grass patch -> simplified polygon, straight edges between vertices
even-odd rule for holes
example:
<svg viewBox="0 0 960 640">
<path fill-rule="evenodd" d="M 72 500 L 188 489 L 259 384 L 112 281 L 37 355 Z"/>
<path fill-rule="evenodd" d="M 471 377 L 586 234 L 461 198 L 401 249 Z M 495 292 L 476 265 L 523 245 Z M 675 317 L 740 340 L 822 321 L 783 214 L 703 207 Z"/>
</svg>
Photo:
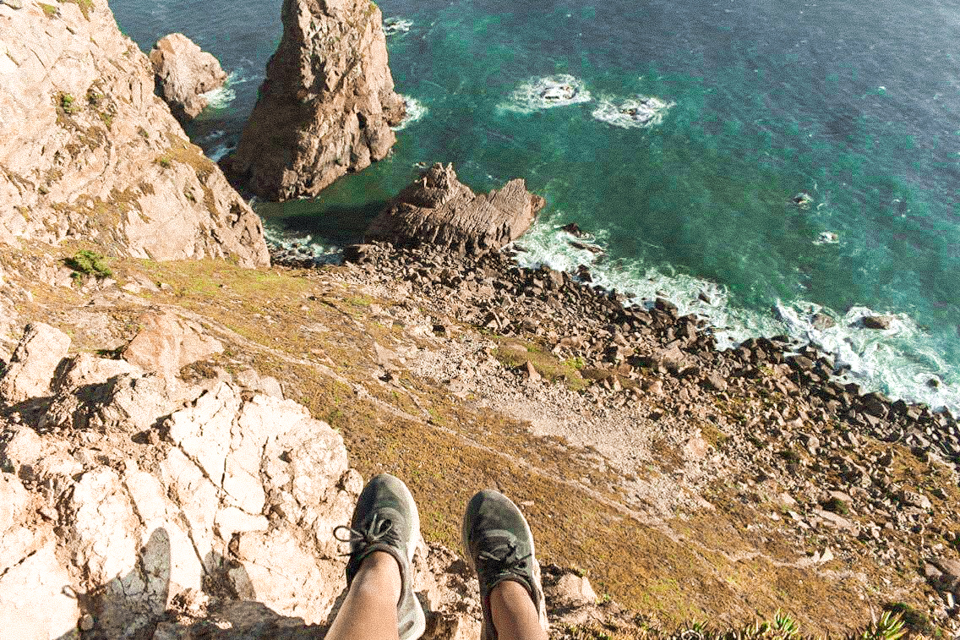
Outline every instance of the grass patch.
<svg viewBox="0 0 960 640">
<path fill-rule="evenodd" d="M 73 279 L 80 284 L 87 276 L 91 276 L 101 279 L 113 276 L 113 271 L 107 266 L 105 256 L 93 251 L 84 249 L 79 251 L 73 256 L 64 260 L 65 264 L 75 272 L 72 275 Z"/>
<path fill-rule="evenodd" d="M 44 14 L 48 17 L 52 17 L 56 16 L 59 10 L 57 7 L 49 4 L 42 3 L 38 3 Z"/>
<path fill-rule="evenodd" d="M 89 20 L 89 14 L 93 11 L 94 7 L 93 0 L 58 0 L 59 2 L 77 5 L 85 19 Z"/>
<path fill-rule="evenodd" d="M 562 382 L 570 389 L 574 391 L 580 391 L 586 388 L 589 383 L 579 371 L 583 368 L 581 359 L 579 363 L 574 359 L 562 361 L 536 343 L 512 339 L 493 337 L 500 344 L 492 355 L 506 367 L 512 369 L 524 367 L 529 361 L 540 375 L 551 382 Z"/>
</svg>

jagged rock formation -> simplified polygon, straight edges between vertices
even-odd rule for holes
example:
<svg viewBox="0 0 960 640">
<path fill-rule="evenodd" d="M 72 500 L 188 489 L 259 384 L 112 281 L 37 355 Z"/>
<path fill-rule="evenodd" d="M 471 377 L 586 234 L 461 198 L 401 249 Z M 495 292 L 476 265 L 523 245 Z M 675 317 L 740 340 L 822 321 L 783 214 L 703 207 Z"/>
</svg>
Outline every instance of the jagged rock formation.
<svg viewBox="0 0 960 640">
<path fill-rule="evenodd" d="M 267 66 L 267 76 L 260 90 L 260 98 L 246 126 L 235 155 L 223 163 L 232 179 L 265 199 L 283 200 L 301 196 L 314 196 L 343 174 L 360 170 L 385 157 L 396 138 L 389 126 L 400 122 L 404 114 L 403 100 L 396 93 L 389 68 L 381 11 L 369 0 L 343 0 L 336 2 L 308 0 L 285 0 L 282 12 L 284 31 L 281 43 Z"/>
<path fill-rule="evenodd" d="M 105 0 L 88 0 L 47 5 L 28 0 L 20 10 L 0 4 L 0 243 L 15 243 L 21 238 L 53 243 L 72 238 L 100 244 L 105 254 L 172 259 L 231 256 L 247 267 L 268 264 L 268 256 L 259 219 L 226 181 L 219 169 L 191 144 L 165 104 L 154 93 L 154 73 L 149 61 L 132 41 L 122 35 Z"/>
<path fill-rule="evenodd" d="M 208 101 L 202 94 L 221 87 L 225 83 L 227 76 L 214 56 L 204 51 L 183 34 L 177 33 L 167 35 L 158 41 L 151 52 L 149 57 L 154 69 L 161 94 L 176 115 L 186 119 L 194 119 L 208 105 Z"/>
<path fill-rule="evenodd" d="M 366 240 L 388 241 L 396 246 L 430 245 L 455 251 L 476 254 L 499 249 L 522 235 L 532 224 L 538 211 L 545 205 L 544 199 L 528 192 L 522 179 L 511 180 L 498 191 L 477 195 L 458 180 L 452 165 L 444 166 L 436 163 L 416 181 L 401 192 L 393 202 L 372 223 L 365 235 Z"/>
</svg>

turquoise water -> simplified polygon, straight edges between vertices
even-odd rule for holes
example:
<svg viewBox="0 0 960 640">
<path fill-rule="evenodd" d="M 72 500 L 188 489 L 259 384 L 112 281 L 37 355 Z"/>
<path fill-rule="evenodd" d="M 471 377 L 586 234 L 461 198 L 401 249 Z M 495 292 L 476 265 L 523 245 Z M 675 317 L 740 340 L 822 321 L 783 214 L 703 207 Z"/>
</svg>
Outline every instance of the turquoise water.
<svg viewBox="0 0 960 640">
<path fill-rule="evenodd" d="M 257 205 L 273 234 L 289 238 L 309 236 L 319 248 L 354 241 L 378 208 L 418 174 L 417 163 L 453 162 L 462 180 L 482 191 L 521 175 L 549 204 L 534 230 L 522 240 L 524 261 L 568 268 L 589 263 L 601 282 L 646 297 L 666 293 L 685 310 L 710 317 L 726 344 L 751 335 L 787 333 L 820 345 L 851 367 L 848 377 L 870 388 L 960 412 L 960 165 L 960 61 L 951 53 L 960 31 L 960 10 L 943 2 L 793 2 L 746 0 L 706 3 L 606 0 L 602 3 L 471 0 L 381 0 L 385 17 L 409 21 L 409 30 L 388 36 L 391 64 L 399 92 L 415 100 L 425 113 L 398 133 L 399 141 L 391 158 L 335 184 L 316 201 Z M 181 30 L 219 58 L 233 77 L 219 104 L 190 126 L 190 135 L 213 155 L 234 143 L 255 100 L 264 65 L 280 36 L 279 2 L 117 1 L 112 5 L 122 28 L 147 50 L 160 35 Z M 547 77 L 580 89 L 571 104 L 553 106 L 538 98 L 545 84 L 532 89 L 533 101 L 519 94 Z M 594 234 L 606 257 L 574 249 L 557 226 L 572 221 Z M 659 99 L 659 116 L 642 125 L 620 113 L 641 97 Z M 880 333 L 850 326 L 862 315 L 872 312 L 896 315 L 893 329 Z M 817 331 L 809 320 L 815 310 L 835 317 L 836 327 Z M 789 200 L 802 192 L 810 196 L 802 208 Z"/>
</svg>

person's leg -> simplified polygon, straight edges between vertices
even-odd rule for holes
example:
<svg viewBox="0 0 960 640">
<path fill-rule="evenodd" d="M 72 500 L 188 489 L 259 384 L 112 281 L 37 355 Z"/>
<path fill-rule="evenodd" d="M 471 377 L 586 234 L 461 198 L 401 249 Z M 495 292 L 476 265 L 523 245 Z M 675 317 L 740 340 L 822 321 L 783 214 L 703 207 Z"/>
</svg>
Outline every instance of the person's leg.
<svg viewBox="0 0 960 640">
<path fill-rule="evenodd" d="M 478 574 L 483 615 L 482 640 L 546 640 L 544 602 L 538 565 L 535 557 L 533 536 L 523 515 L 513 502 L 498 492 L 485 489 L 474 496 L 467 507 L 463 523 L 463 543 L 468 560 Z"/>
<path fill-rule="evenodd" d="M 374 552 L 363 560 L 337 616 L 326 637 L 330 640 L 399 640 L 397 606 L 401 593 L 402 583 L 399 565 L 391 555 L 383 552 Z"/>
<path fill-rule="evenodd" d="M 499 640 L 547 640 L 547 635 L 540 623 L 538 611 L 530 595 L 522 584 L 511 580 L 499 583 L 491 592 L 489 600 L 492 622 Z"/>
<path fill-rule="evenodd" d="M 412 559 L 419 536 L 419 516 L 412 496 L 402 481 L 385 473 L 370 480 L 360 495 L 349 527 L 338 527 L 335 535 L 343 529 L 350 537 L 337 539 L 350 542 L 350 557 L 346 569 L 348 593 L 327 636 L 330 640 L 417 640 L 425 631 L 425 617 L 421 606 L 413 591 Z"/>
</svg>

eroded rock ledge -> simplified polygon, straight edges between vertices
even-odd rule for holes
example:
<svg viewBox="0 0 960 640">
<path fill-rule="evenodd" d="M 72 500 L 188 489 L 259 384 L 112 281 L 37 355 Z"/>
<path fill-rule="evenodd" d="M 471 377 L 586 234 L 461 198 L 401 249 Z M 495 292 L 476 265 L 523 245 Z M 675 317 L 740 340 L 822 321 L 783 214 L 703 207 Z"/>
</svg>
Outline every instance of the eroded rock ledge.
<svg viewBox="0 0 960 640">
<path fill-rule="evenodd" d="M 399 247 L 426 245 L 456 253 L 481 254 L 488 251 L 495 251 L 518 238 L 530 227 L 539 211 L 546 204 L 544 199 L 528 192 L 522 179 L 511 180 L 502 189 L 478 195 L 458 180 L 452 165 L 435 164 L 416 181 L 401 192 L 389 206 L 371 224 L 365 235 L 368 240 L 385 241 Z"/>
<path fill-rule="evenodd" d="M 245 266 L 265 265 L 269 259 L 258 217 L 230 186 L 219 169 L 187 137 L 162 100 L 154 94 L 154 73 L 148 58 L 120 32 L 105 0 L 88 0 L 45 5 L 30 0 L 17 10 L 4 3 L 0 10 L 0 243 L 15 243 L 21 238 L 53 243 L 72 238 L 100 245 L 104 253 L 162 260 L 232 256 Z"/>
<path fill-rule="evenodd" d="M 268 64 L 266 79 L 260 89 L 260 98 L 244 130 L 235 155 L 223 162 L 234 183 L 244 185 L 260 197 L 275 200 L 314 196 L 340 176 L 360 170 L 385 157 L 397 138 L 389 126 L 400 123 L 404 114 L 403 100 L 396 93 L 389 68 L 381 11 L 369 0 L 344 0 L 336 2 L 308 0 L 285 0 L 282 11 L 284 31 L 281 43 Z"/>
</svg>

